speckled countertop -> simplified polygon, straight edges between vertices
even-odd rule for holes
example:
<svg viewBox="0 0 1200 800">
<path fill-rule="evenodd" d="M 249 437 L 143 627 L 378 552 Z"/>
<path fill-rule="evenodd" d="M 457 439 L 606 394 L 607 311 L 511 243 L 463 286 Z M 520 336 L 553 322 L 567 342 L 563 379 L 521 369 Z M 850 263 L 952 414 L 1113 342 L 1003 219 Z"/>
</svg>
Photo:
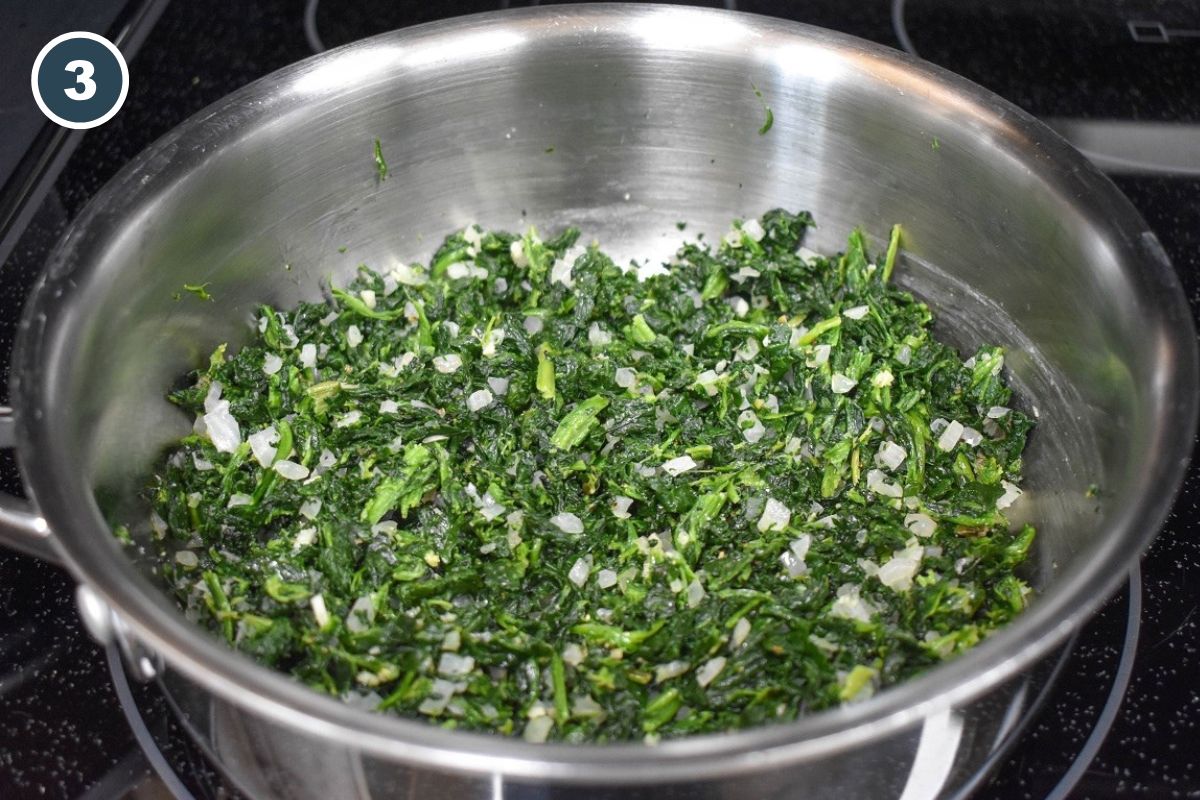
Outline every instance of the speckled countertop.
<svg viewBox="0 0 1200 800">
<path fill-rule="evenodd" d="M 1200 29 L 1200 8 L 1194 2 L 1015 0 L 999 4 L 972 0 L 907 0 L 903 17 L 910 44 L 923 56 L 982 84 L 1042 117 L 1198 123 L 1200 107 L 1200 38 L 1169 33 Z M 146 770 L 111 691 L 102 652 L 83 635 L 74 613 L 71 582 L 62 572 L 27 558 L 0 552 L 0 797 L 117 797 Z M 248 0 L 237 3 L 175 0 L 131 65 L 132 87 L 126 106 L 112 122 L 85 137 L 13 255 L 0 269 L 0 358 L 6 369 L 16 312 L 60 228 L 118 167 L 171 126 L 240 85 L 309 54 L 296 1 Z M 1115 723 L 1070 798 L 1200 797 L 1200 613 L 1200 469 L 1193 468 L 1165 529 L 1143 560 L 1139 642 L 1131 680 Z M 1085 630 L 1056 687 L 1021 739 L 978 796 L 988 798 L 1046 798 L 1075 761 L 1110 695 L 1126 630 L 1130 596 L 1126 589 Z M 1200 316 L 1200 177 L 1121 175 L 1114 178 L 1163 241 L 1195 312 Z M 425 3 L 418 0 L 329 0 L 318 13 L 318 28 L 329 45 L 427 19 L 497 8 L 498 0 Z M 895 47 L 901 44 L 888 0 L 847 3 L 836 0 L 740 0 L 738 8 L 835 28 Z M 1167 42 L 1136 42 L 1129 22 L 1160 22 Z M 0 487 L 17 489 L 15 468 L 8 454 L 0 454 Z"/>
</svg>

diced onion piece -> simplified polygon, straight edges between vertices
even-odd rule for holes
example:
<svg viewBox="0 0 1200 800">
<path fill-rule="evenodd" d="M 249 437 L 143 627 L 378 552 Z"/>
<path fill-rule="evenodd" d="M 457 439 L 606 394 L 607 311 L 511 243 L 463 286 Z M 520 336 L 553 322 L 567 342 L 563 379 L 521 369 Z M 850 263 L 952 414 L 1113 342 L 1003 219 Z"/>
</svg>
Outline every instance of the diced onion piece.
<svg viewBox="0 0 1200 800">
<path fill-rule="evenodd" d="M 810 534 L 805 533 L 790 542 L 789 549 L 798 560 L 803 561 L 805 558 L 811 546 L 812 538 Z"/>
<path fill-rule="evenodd" d="M 467 400 L 467 406 L 470 411 L 477 412 L 489 406 L 493 403 L 494 399 L 493 393 L 486 389 L 481 389 L 472 393 Z"/>
<path fill-rule="evenodd" d="M 749 362 L 754 360 L 760 352 L 761 348 L 758 340 L 753 337 L 748 337 L 743 346 L 735 350 L 734 361 L 740 361 Z"/>
<path fill-rule="evenodd" d="M 516 239 L 510 243 L 509 254 L 515 265 L 520 268 L 525 268 L 529 266 L 529 261 L 524 246 L 524 241 L 520 239 Z"/>
<path fill-rule="evenodd" d="M 563 532 L 570 534 L 579 534 L 584 532 L 584 526 L 582 520 L 576 515 L 570 512 L 561 512 L 551 517 L 549 522 Z"/>
<path fill-rule="evenodd" d="M 568 573 L 568 579 L 577 587 L 582 588 L 586 583 L 589 576 L 592 563 L 590 557 L 579 557 L 573 564 Z"/>
<path fill-rule="evenodd" d="M 697 375 L 694 384 L 702 387 L 708 396 L 715 396 L 718 391 L 716 384 L 720 377 L 717 372 L 710 370 L 705 370 Z"/>
<path fill-rule="evenodd" d="M 277 454 L 276 449 L 273 445 L 279 441 L 280 435 L 273 424 L 251 435 L 247 439 L 254 457 L 262 467 L 269 468 L 274 461 Z"/>
<path fill-rule="evenodd" d="M 733 648 L 737 648 L 744 644 L 750 633 L 752 626 L 749 620 L 745 617 L 741 617 L 735 624 L 731 636 L 730 643 Z"/>
<path fill-rule="evenodd" d="M 783 564 L 790 578 L 795 579 L 807 574 L 808 568 L 805 559 L 811 545 L 812 537 L 808 534 L 803 534 L 790 542 L 788 550 L 781 554 L 780 560 Z"/>
<path fill-rule="evenodd" d="M 665 265 L 655 262 L 648 262 L 636 264 L 636 277 L 640 283 L 655 277 L 668 275 L 671 273 Z"/>
<path fill-rule="evenodd" d="M 839 587 L 836 598 L 829 612 L 831 616 L 841 618 L 865 622 L 869 622 L 872 614 L 876 613 L 874 606 L 861 597 L 859 585 L 846 583 Z"/>
<path fill-rule="evenodd" d="M 377 304 L 376 294 L 373 290 L 365 289 L 359 292 L 360 297 L 364 305 L 369 309 L 375 309 Z"/>
<path fill-rule="evenodd" d="M 759 243 L 765 235 L 765 231 L 757 219 L 750 219 L 742 224 L 741 231 L 752 240 Z"/>
<path fill-rule="evenodd" d="M 832 349 L 832 345 L 826 344 L 819 344 L 813 347 L 813 353 L 811 361 L 809 365 L 814 367 L 818 367 L 827 363 L 830 357 Z"/>
<path fill-rule="evenodd" d="M 554 725 L 554 720 L 548 716 L 540 716 L 528 721 L 524 729 L 522 736 L 526 742 L 539 744 L 547 741 L 550 732 Z M 514 246 L 520 243 L 514 242 Z"/>
<path fill-rule="evenodd" d="M 490 521 L 498 518 L 507 510 L 505 506 L 497 502 L 490 493 L 485 493 L 482 498 L 479 508 L 481 514 L 486 520 Z"/>
<path fill-rule="evenodd" d="M 571 710 L 572 716 L 579 717 L 588 717 L 595 718 L 604 716 L 604 710 L 602 706 L 589 696 L 585 695 L 576 699 L 573 704 Z"/>
<path fill-rule="evenodd" d="M 923 513 L 910 513 L 905 516 L 904 521 L 904 526 L 916 536 L 924 538 L 930 536 L 936 531 L 937 525 L 936 521 L 929 516 Z"/>
<path fill-rule="evenodd" d="M 473 255 L 477 254 L 482 245 L 483 237 L 483 233 L 474 225 L 468 225 L 462 232 L 463 239 L 468 243 L 468 250 Z"/>
<path fill-rule="evenodd" d="M 299 513 L 310 520 L 315 520 L 322 507 L 323 503 L 322 498 L 312 498 L 302 503 L 299 509 Z"/>
<path fill-rule="evenodd" d="M 220 400 L 215 403 L 214 408 L 203 415 L 206 432 L 214 446 L 219 452 L 232 453 L 237 450 L 242 441 L 239 424 L 229 411 L 229 403 L 225 400 Z"/>
<path fill-rule="evenodd" d="M 582 647 L 578 644 L 573 642 L 567 644 L 563 649 L 561 654 L 563 662 L 571 666 L 578 666 L 585 660 L 586 654 Z"/>
<path fill-rule="evenodd" d="M 785 530 L 791 521 L 791 510 L 781 502 L 773 498 L 767 498 L 761 516 L 757 523 L 758 531 Z"/>
<path fill-rule="evenodd" d="M 194 568 L 198 566 L 199 560 L 197 554 L 189 550 L 180 550 L 175 553 L 175 560 L 179 565 L 189 569 Z"/>
<path fill-rule="evenodd" d="M 463 362 L 461 356 L 454 354 L 443 355 L 435 356 L 432 361 L 434 367 L 439 373 L 446 374 L 451 374 L 457 372 L 461 367 Z"/>
<path fill-rule="evenodd" d="M 903 488 L 897 484 L 886 481 L 886 474 L 879 470 L 873 469 L 868 471 L 867 476 L 867 489 L 881 495 L 895 498 L 899 498 L 903 496 Z"/>
<path fill-rule="evenodd" d="M 418 712 L 433 716 L 437 716 L 444 712 L 449 702 L 458 689 L 458 684 L 439 678 L 433 681 L 429 694 L 418 707 Z"/>
<path fill-rule="evenodd" d="M 703 600 L 706 595 L 706 593 L 698 578 L 693 578 L 686 588 L 686 597 L 688 608 L 696 608 Z"/>
<path fill-rule="evenodd" d="M 460 676 L 469 674 L 475 669 L 475 659 L 469 655 L 461 656 L 453 652 L 442 652 L 438 662 L 437 669 L 439 674 L 450 676 Z"/>
<path fill-rule="evenodd" d="M 567 258 L 558 258 L 552 266 L 549 279 L 551 284 L 559 283 L 568 288 L 574 287 L 574 280 L 572 274 L 572 264 Z"/>
<path fill-rule="evenodd" d="M 300 530 L 297 534 L 293 542 L 293 550 L 297 551 L 315 542 L 317 534 L 316 528 L 308 527 Z"/>
<path fill-rule="evenodd" d="M 633 502 L 633 499 L 625 496 L 615 496 L 610 506 L 614 516 L 619 519 L 628 519 L 632 516 L 627 512 Z"/>
<path fill-rule="evenodd" d="M 368 630 L 375 618 L 375 607 L 372 597 L 364 596 L 358 598 L 351 607 L 345 619 L 346 628 L 352 632 L 359 633 Z"/>
<path fill-rule="evenodd" d="M 850 378 L 841 373 L 834 373 L 831 377 L 831 391 L 835 394 L 845 394 L 852 390 L 857 385 L 857 381 Z"/>
<path fill-rule="evenodd" d="M 867 577 L 873 577 L 879 574 L 879 565 L 874 561 L 870 559 L 858 559 L 857 563 Z"/>
<path fill-rule="evenodd" d="M 335 419 L 334 424 L 334 428 L 345 428 L 350 427 L 356 424 L 361 420 L 362 416 L 361 412 L 357 410 L 352 410 Z"/>
<path fill-rule="evenodd" d="M 617 385 L 622 388 L 628 388 L 634 385 L 637 375 L 636 371 L 632 368 L 622 367 L 615 371 L 614 379 Z"/>
<path fill-rule="evenodd" d="M 274 463 L 274 470 L 282 477 L 289 480 L 302 480 L 308 477 L 310 473 L 309 469 L 301 464 L 288 460 L 285 460 Z"/>
<path fill-rule="evenodd" d="M 988 409 L 985 416 L 989 419 L 1000 419 L 1010 413 L 1010 409 L 1002 406 L 993 406 Z"/>
<path fill-rule="evenodd" d="M 941 433 L 937 442 L 937 447 L 944 452 L 948 452 L 954 449 L 962 435 L 964 430 L 964 426 L 956 420 L 949 422 Z"/>
<path fill-rule="evenodd" d="M 348 328 L 346 334 L 347 345 L 351 348 L 356 348 L 363 341 L 363 337 L 358 327 L 352 324 Z"/>
<path fill-rule="evenodd" d="M 507 394 L 511 379 L 499 377 L 488 377 L 487 382 L 492 392 L 497 396 L 503 396 Z"/>
<path fill-rule="evenodd" d="M 311 368 L 315 367 L 317 359 L 317 350 L 316 346 L 310 343 L 306 343 L 301 348 L 299 357 L 301 365 L 306 368 Z"/>
<path fill-rule="evenodd" d="M 602 329 L 598 323 L 593 322 L 590 326 L 588 332 L 588 340 L 591 345 L 595 347 L 602 347 L 611 343 L 613 337 L 609 333 Z"/>
<path fill-rule="evenodd" d="M 330 618 L 322 593 L 316 593 L 310 599 L 310 606 L 317 624 L 319 628 L 324 628 L 329 624 Z"/>
<path fill-rule="evenodd" d="M 381 401 L 379 409 L 379 414 L 394 414 L 399 412 L 399 406 L 396 400 L 387 400 Z"/>
<path fill-rule="evenodd" d="M 785 570 L 789 578 L 796 579 L 806 574 L 808 570 L 805 562 L 798 560 L 790 550 L 786 550 L 781 554 L 779 559 Z"/>
<path fill-rule="evenodd" d="M 961 438 L 964 443 L 971 447 L 976 447 L 982 442 L 983 436 L 981 432 L 971 427 L 964 427 Z"/>
<path fill-rule="evenodd" d="M 924 550 L 923 546 L 917 544 L 912 547 L 894 552 L 892 558 L 880 566 L 876 577 L 886 586 L 898 592 L 906 592 L 911 588 L 913 579 L 920 565 Z"/>
<path fill-rule="evenodd" d="M 1002 480 L 1001 484 L 1004 489 L 1004 493 L 997 499 L 996 504 L 997 509 L 1002 510 L 1006 509 L 1012 505 L 1023 493 L 1021 489 L 1007 480 Z"/>
<path fill-rule="evenodd" d="M 841 315 L 852 320 L 861 320 L 869 313 L 869 306 L 865 305 L 860 305 L 845 310 L 841 312 Z"/>
<path fill-rule="evenodd" d="M 875 458 L 875 463 L 890 470 L 894 470 L 901 465 L 907 456 L 906 449 L 889 440 L 882 443 Z"/>
<path fill-rule="evenodd" d="M 655 666 L 655 683 L 661 683 L 684 674 L 689 670 L 691 665 L 688 662 L 680 660 L 676 660 Z"/>
<path fill-rule="evenodd" d="M 419 265 L 412 265 L 400 264 L 392 271 L 392 275 L 399 283 L 410 286 L 420 286 L 426 284 L 428 279 L 423 268 Z"/>
<path fill-rule="evenodd" d="M 677 476 L 693 469 L 697 467 L 697 463 L 689 454 L 665 461 L 660 467 L 670 475 Z"/>
<path fill-rule="evenodd" d="M 282 366 L 283 362 L 282 358 L 273 353 L 267 353 L 264 359 L 263 372 L 269 376 L 278 373 Z"/>
<path fill-rule="evenodd" d="M 760 441 L 766 433 L 766 429 L 757 416 L 753 411 L 748 409 L 741 412 L 738 417 L 738 423 L 745 440 L 751 443 L 756 443 Z"/>
<path fill-rule="evenodd" d="M 602 589 L 606 589 L 610 588 L 617 583 L 618 576 L 615 571 L 608 569 L 602 569 L 597 575 L 597 586 Z"/>
<path fill-rule="evenodd" d="M 481 345 L 481 349 L 482 355 L 489 358 L 495 356 L 498 348 L 502 343 L 506 336 L 506 332 L 504 328 L 493 328 L 483 334 Z"/>
<path fill-rule="evenodd" d="M 717 656 L 704 663 L 696 673 L 696 678 L 697 682 L 701 688 L 707 687 L 720 673 L 726 665 L 727 661 L 725 657 Z"/>
</svg>

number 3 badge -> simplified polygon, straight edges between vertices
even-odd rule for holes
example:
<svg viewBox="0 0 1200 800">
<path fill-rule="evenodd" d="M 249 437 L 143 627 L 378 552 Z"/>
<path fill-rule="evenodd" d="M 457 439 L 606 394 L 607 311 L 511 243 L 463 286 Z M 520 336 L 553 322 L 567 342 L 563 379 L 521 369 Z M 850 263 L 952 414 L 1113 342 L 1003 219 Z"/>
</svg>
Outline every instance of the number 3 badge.
<svg viewBox="0 0 1200 800">
<path fill-rule="evenodd" d="M 31 77 L 32 94 L 39 107 L 48 118 L 60 125 L 74 129 L 90 129 L 107 122 L 119 111 L 127 96 L 129 85 L 128 67 L 119 50 L 104 37 L 84 30 L 60 35 L 49 42 L 40 52 L 33 65 Z"/>
</svg>

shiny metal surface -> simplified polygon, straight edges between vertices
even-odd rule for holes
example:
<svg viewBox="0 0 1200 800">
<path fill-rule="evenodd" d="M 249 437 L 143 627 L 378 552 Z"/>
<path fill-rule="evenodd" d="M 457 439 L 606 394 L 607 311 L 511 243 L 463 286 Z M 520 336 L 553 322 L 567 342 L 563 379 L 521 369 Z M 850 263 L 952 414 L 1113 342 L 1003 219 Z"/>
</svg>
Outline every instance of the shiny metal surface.
<svg viewBox="0 0 1200 800">
<path fill-rule="evenodd" d="M 1156 238 L 1113 185 L 1049 129 L 968 81 L 862 41 L 792 23 L 710 10 L 624 5 L 547 7 L 447 21 L 378 37 L 297 64 L 237 92 L 167 135 L 122 171 L 96 198 L 64 238 L 25 314 L 14 369 L 18 454 L 25 479 L 68 565 L 167 666 L 162 676 L 197 734 L 232 775 L 263 796 L 626 797 L 948 797 L 998 745 L 1032 666 L 1063 641 L 1109 593 L 1153 536 L 1170 506 L 1196 428 L 1197 390 L 1195 334 L 1181 291 Z M 732 219 L 776 206 L 810 209 L 820 223 L 807 245 L 832 250 L 852 225 L 864 224 L 877 247 L 893 221 L 904 225 L 906 253 L 896 273 L 939 312 L 939 334 L 966 349 L 985 339 L 1007 345 L 1009 371 L 1041 422 L 1027 452 L 1028 492 L 1016 509 L 1039 524 L 1035 602 L 1020 620 L 964 657 L 867 701 L 785 725 L 663 743 L 659 746 L 536 746 L 362 712 L 312 692 L 240 656 L 193 628 L 109 536 L 104 516 L 138 514 L 134 492 L 162 447 L 190 426 L 162 397 L 168 386 L 223 341 L 242 342 L 253 306 L 318 298 L 320 279 L 427 257 L 444 233 L 470 222 L 506 228 L 576 224 L 619 257 L 666 258 L 681 239 L 675 221 L 716 236 Z M 183 283 L 208 283 L 216 303 L 174 297 Z M 391 177 L 380 183 L 370 155 L 373 138 L 382 139 Z M 762 110 L 753 83 L 774 110 L 774 128 L 760 136 Z"/>
<path fill-rule="evenodd" d="M 54 563 L 59 563 L 60 558 L 54 547 L 48 525 L 29 502 L 0 492 L 0 546 L 5 546 Z M 15 447 L 16 424 L 12 409 L 5 406 L 0 406 L 0 451 Z"/>
</svg>

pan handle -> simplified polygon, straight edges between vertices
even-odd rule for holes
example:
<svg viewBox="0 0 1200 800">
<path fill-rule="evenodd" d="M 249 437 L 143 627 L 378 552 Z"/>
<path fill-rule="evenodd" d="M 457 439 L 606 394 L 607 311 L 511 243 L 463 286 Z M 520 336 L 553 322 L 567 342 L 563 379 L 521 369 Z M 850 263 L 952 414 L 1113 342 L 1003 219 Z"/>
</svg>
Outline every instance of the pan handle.
<svg viewBox="0 0 1200 800">
<path fill-rule="evenodd" d="M 55 564 L 61 564 L 61 559 L 53 543 L 53 537 L 45 519 L 38 514 L 31 503 L 0 491 L 0 546 L 9 547 Z M 0 449 L 12 449 L 15 445 L 16 422 L 11 408 L 0 406 Z"/>
</svg>

